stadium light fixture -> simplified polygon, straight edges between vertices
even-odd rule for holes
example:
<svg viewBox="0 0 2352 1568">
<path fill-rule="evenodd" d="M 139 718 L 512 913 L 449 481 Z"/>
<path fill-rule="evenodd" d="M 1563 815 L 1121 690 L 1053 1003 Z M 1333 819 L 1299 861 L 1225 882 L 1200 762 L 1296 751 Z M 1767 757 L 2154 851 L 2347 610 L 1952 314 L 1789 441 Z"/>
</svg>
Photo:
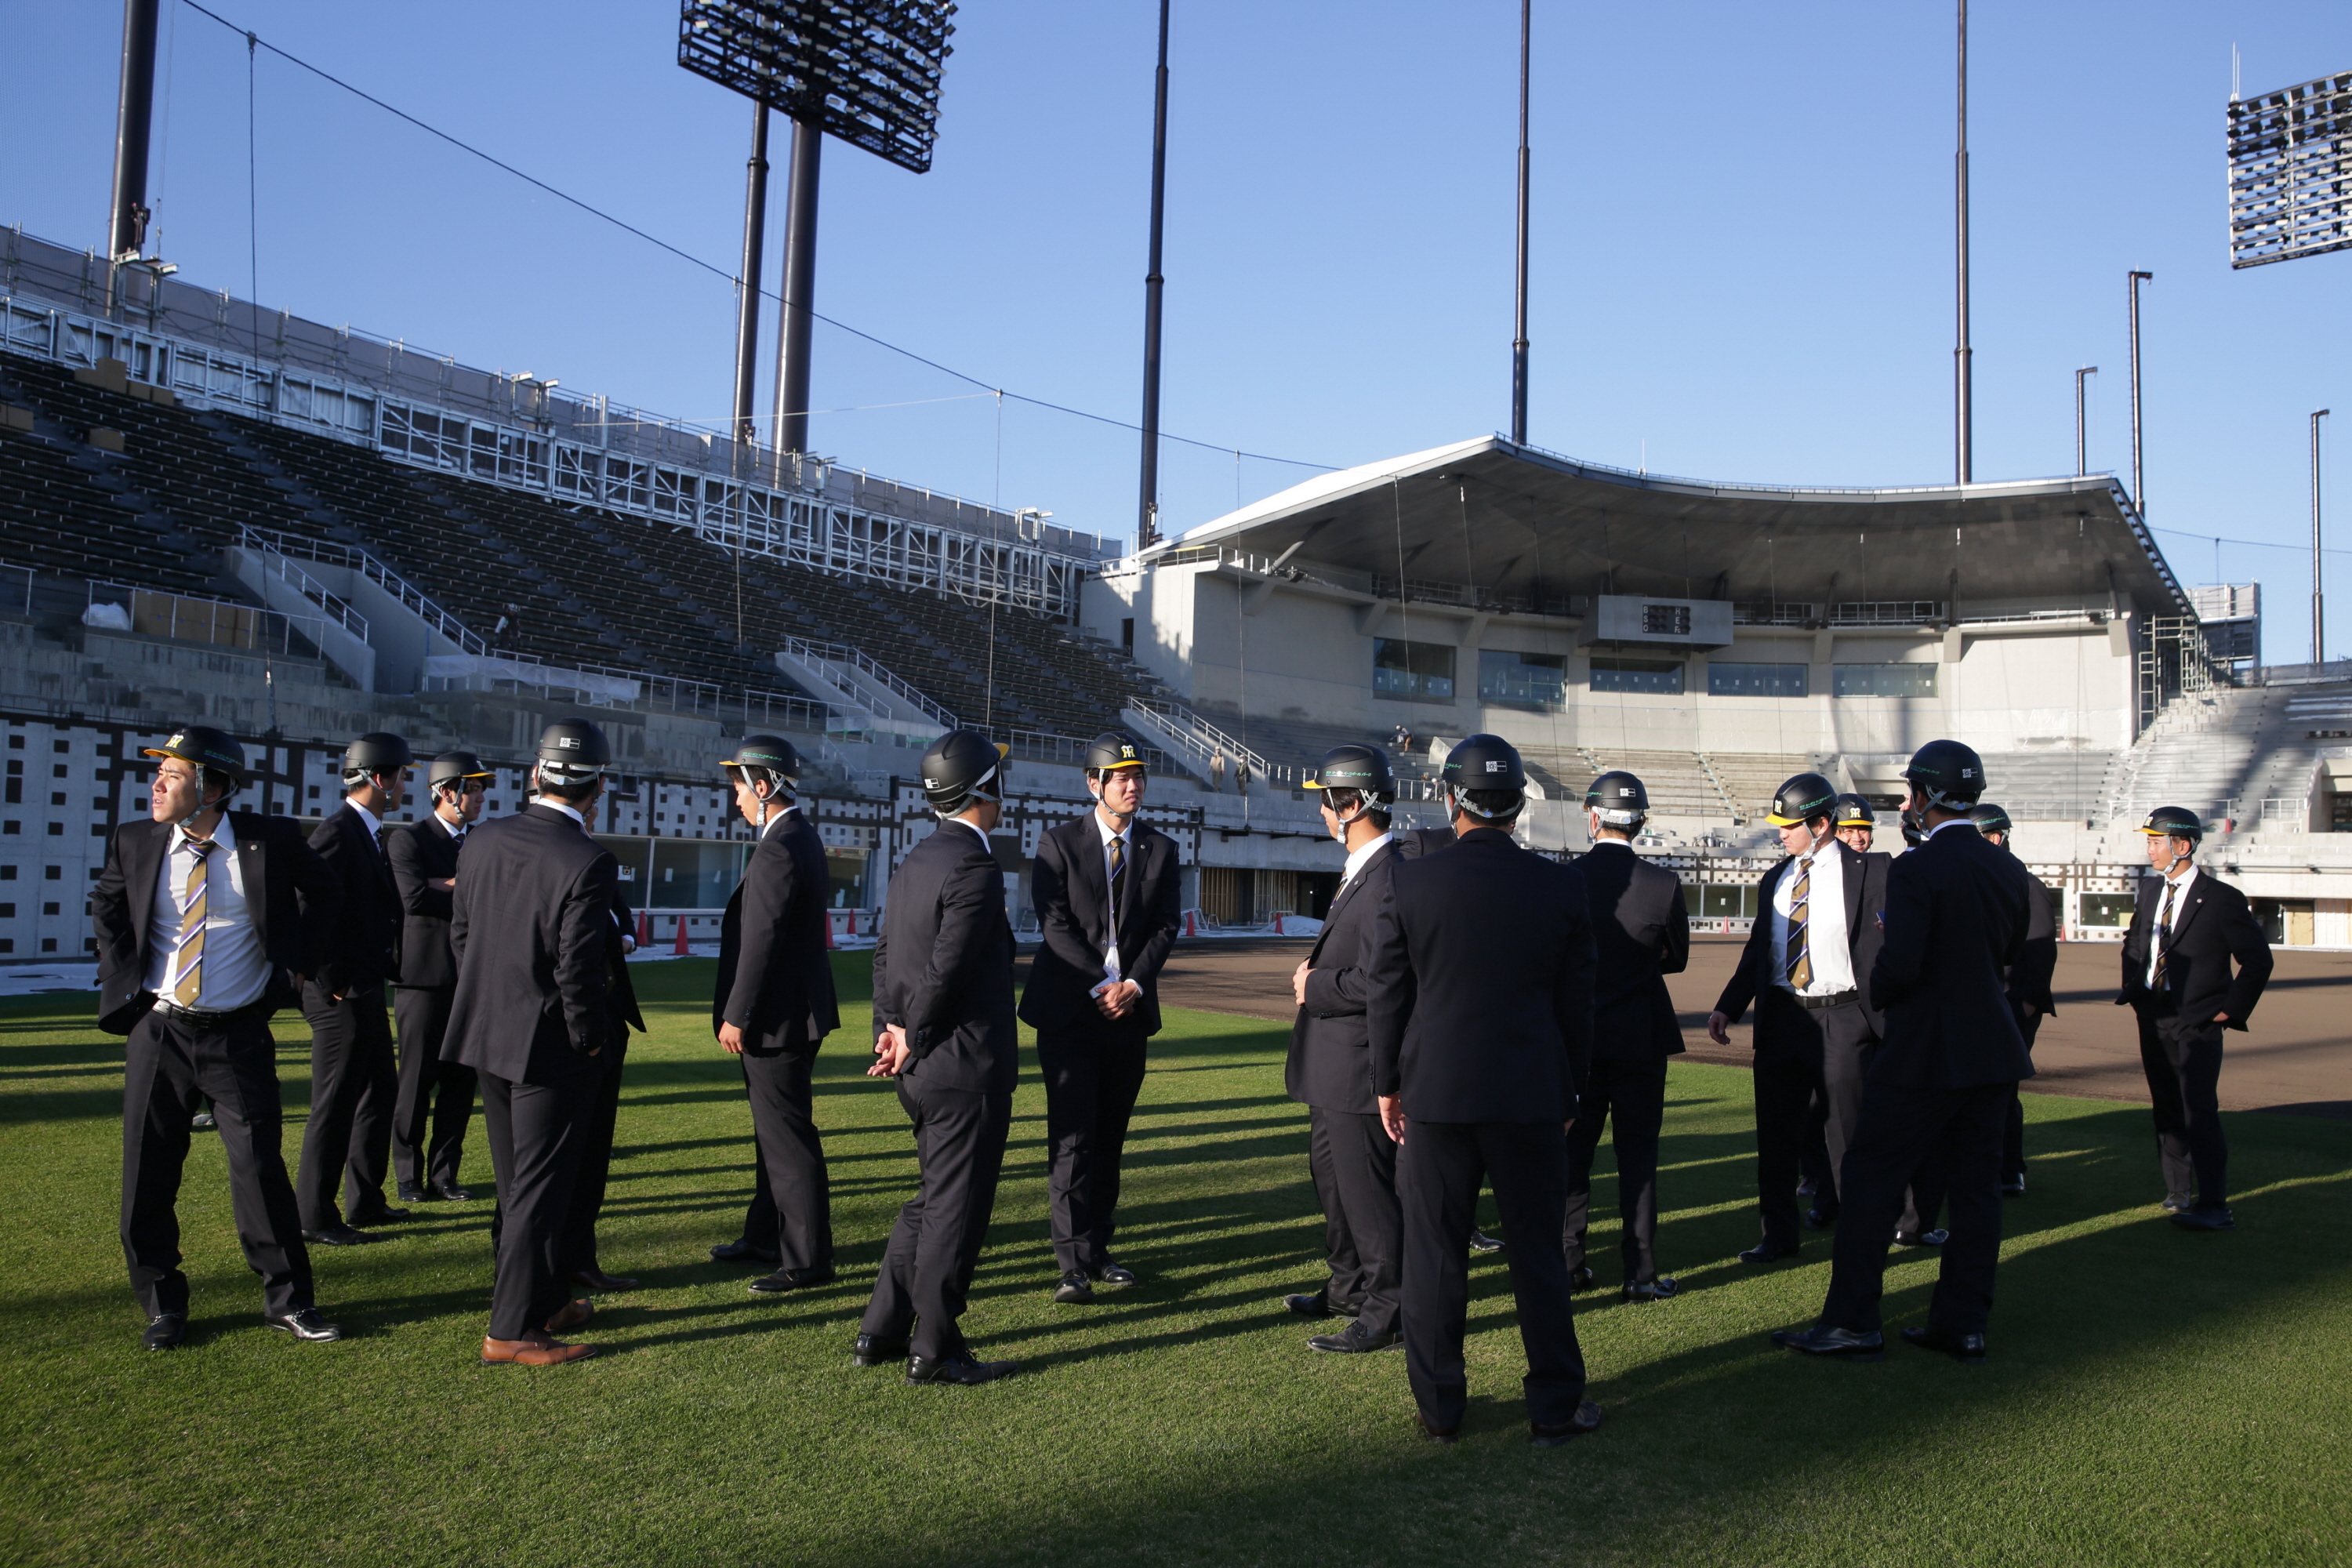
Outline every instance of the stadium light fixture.
<svg viewBox="0 0 2352 1568">
<path fill-rule="evenodd" d="M 2340 73 L 2242 100 L 2234 96 L 2228 107 L 2228 181 L 2231 265 L 2242 268 L 2352 247 L 2352 73 Z"/>
</svg>

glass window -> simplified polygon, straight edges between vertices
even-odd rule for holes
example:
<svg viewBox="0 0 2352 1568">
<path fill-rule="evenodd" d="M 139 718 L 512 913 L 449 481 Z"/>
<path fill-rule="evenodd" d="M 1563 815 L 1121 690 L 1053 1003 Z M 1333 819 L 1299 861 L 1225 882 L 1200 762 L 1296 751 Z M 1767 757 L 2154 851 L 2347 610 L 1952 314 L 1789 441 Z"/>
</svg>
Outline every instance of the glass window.
<svg viewBox="0 0 2352 1568">
<path fill-rule="evenodd" d="M 1931 663 L 1898 663 L 1840 664 L 1833 666 L 1833 689 L 1835 697 L 1931 698 L 1936 695 L 1936 665 Z"/>
<path fill-rule="evenodd" d="M 2078 922 L 2081 926 L 2124 928 L 2129 925 L 2135 910 L 2136 895 L 2129 893 L 2101 893 L 2084 892 L 2078 899 Z"/>
<path fill-rule="evenodd" d="M 1710 661 L 1708 668 L 1708 694 L 1712 696 L 1752 696 L 1803 698 L 1808 695 L 1808 666 L 1801 663 L 1738 663 Z"/>
<path fill-rule="evenodd" d="M 1677 695 L 1684 693 L 1685 664 L 1682 661 L 1608 657 L 1594 657 L 1591 661 L 1591 687 L 1593 691 L 1605 691 Z"/>
<path fill-rule="evenodd" d="M 1373 685 L 1376 697 L 1450 702 L 1454 700 L 1454 649 L 1451 646 L 1375 637 Z"/>
<path fill-rule="evenodd" d="M 1500 705 L 1557 710 L 1565 706 L 1565 657 L 1561 656 L 1482 649 L 1479 655 L 1479 697 L 1483 702 Z"/>
</svg>

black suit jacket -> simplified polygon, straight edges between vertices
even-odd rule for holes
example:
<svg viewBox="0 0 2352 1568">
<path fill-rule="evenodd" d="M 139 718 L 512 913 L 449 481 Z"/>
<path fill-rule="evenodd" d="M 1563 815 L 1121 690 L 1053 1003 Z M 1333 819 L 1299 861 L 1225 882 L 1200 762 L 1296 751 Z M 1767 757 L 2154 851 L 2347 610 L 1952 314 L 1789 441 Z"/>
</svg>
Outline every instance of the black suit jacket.
<svg viewBox="0 0 2352 1568">
<path fill-rule="evenodd" d="M 1590 1066 L 1595 951 L 1586 892 L 1577 869 L 1523 849 L 1504 831 L 1481 828 L 1438 853 L 1394 862 L 1363 963 L 1371 973 L 1368 1023 L 1375 1093 L 1402 1096 L 1408 1118 L 1430 1122 L 1559 1122 L 1573 1117 Z"/>
<path fill-rule="evenodd" d="M 584 1058 L 624 1042 L 634 1001 L 622 963 L 617 861 L 560 810 L 534 803 L 519 813 L 478 825 L 469 831 L 453 903 L 450 939 L 457 976 L 442 1057 L 512 1081 L 541 1084 L 566 1081 L 583 1072 L 601 1070 Z"/>
<path fill-rule="evenodd" d="M 815 826 L 795 809 L 762 831 L 723 917 L 713 1005 L 713 1029 L 733 1023 L 750 1046 L 764 1049 L 814 1047 L 840 1025 L 827 939 L 829 877 L 824 846 Z"/>
<path fill-rule="evenodd" d="M 1872 994 L 1869 980 L 1884 939 L 1878 918 L 1885 907 L 1890 857 L 1881 852 L 1857 852 L 1839 840 L 1830 846 L 1840 857 L 1849 954 L 1864 1016 L 1874 1033 L 1883 1035 L 1886 1025 Z M 1758 913 L 1740 958 L 1715 1008 L 1737 1024 L 1756 997 L 1779 981 L 1769 972 L 1772 967 L 1771 927 L 1773 902 L 1780 879 L 1789 873 L 1796 859 L 1790 856 L 1773 868 L 1759 882 Z M 1756 1049 L 1769 1053 L 1773 1044 L 1759 1035 Z"/>
<path fill-rule="evenodd" d="M 1885 938 L 1866 984 L 1886 1023 L 1868 1071 L 1868 1082 L 1895 1088 L 1951 1089 L 2013 1081 L 2032 1076 L 2034 1070 L 2007 993 L 2005 973 L 2021 960 L 2030 915 L 2028 875 L 2014 857 L 1964 823 L 1933 833 L 1925 844 L 1893 862 L 1887 873 Z"/>
<path fill-rule="evenodd" d="M 1296 1013 L 1286 1069 L 1286 1092 L 1296 1100 L 1331 1110 L 1370 1115 L 1378 1110 L 1372 1091 L 1367 1013 L 1370 986 L 1363 956 L 1393 868 L 1403 857 L 1403 847 L 1393 839 L 1368 859 L 1335 898 L 1307 960 L 1307 1002 Z"/>
<path fill-rule="evenodd" d="M 352 807 L 346 804 L 327 816 L 309 841 L 339 879 L 343 895 L 325 963 L 312 978 L 330 995 L 349 996 L 385 984 L 394 973 L 402 923 L 402 903 L 383 851 Z"/>
<path fill-rule="evenodd" d="M 2160 910 L 2164 878 L 2148 875 L 2141 883 L 2133 920 L 2122 947 L 2122 989 L 2116 1002 L 2161 1011 L 2168 1005 L 2182 1019 L 2202 1027 L 2219 1013 L 2228 1014 L 2228 1027 L 2243 1031 L 2273 970 L 2273 957 L 2267 940 L 2242 892 L 2201 868 L 2176 913 L 2167 964 L 2165 998 L 2152 994 L 2146 984 L 2153 925 Z"/>
<path fill-rule="evenodd" d="M 1092 812 L 1041 835 L 1032 869 L 1033 900 L 1043 939 L 1022 998 L 1019 1016 L 1036 1029 L 1060 1029 L 1102 1021 L 1089 992 L 1102 982 L 1102 958 L 1109 938 L 1108 898 L 1102 840 Z M 1130 832 L 1118 935 L 1123 977 L 1136 982 L 1142 992 L 1130 1016 L 1146 1036 L 1158 1033 L 1161 1026 L 1156 982 L 1181 929 L 1181 887 L 1175 840 L 1138 818 Z"/>
<path fill-rule="evenodd" d="M 299 1005 L 299 978 L 315 975 L 325 962 L 341 894 L 340 882 L 289 818 L 232 811 L 226 815 L 236 847 L 243 893 L 272 973 L 261 1003 L 271 1011 Z M 93 926 L 98 944 L 100 1029 L 126 1037 L 155 1000 L 142 986 L 152 952 L 149 940 L 158 875 L 176 825 L 144 819 L 121 823 L 110 838 L 107 859 L 92 894 Z"/>
<path fill-rule="evenodd" d="M 2007 994 L 2021 1016 L 2031 1014 L 2055 1015 L 2053 983 L 2057 954 L 2056 903 L 2049 887 L 2028 871 L 2026 879 L 2031 892 L 2026 932 L 2021 956 L 2007 974 Z"/>
<path fill-rule="evenodd" d="M 1005 908 L 1003 877 L 989 847 L 966 823 L 943 820 L 914 847 L 890 878 L 881 931 L 874 953 L 874 1016 L 877 1025 L 904 1027 L 910 1049 L 905 1074 L 947 1087 L 992 1093 L 1012 1091 L 1017 1076 L 1013 933 Z"/>
<path fill-rule="evenodd" d="M 1643 860 L 1621 841 L 1604 840 L 1576 861 L 1586 887 L 1598 954 L 1594 1000 L 1593 1056 L 1598 1059 L 1639 1063 L 1682 1052 L 1685 1048 L 1673 1002 L 1663 976 L 1686 968 L 1690 942 L 1689 918 L 1679 879 L 1672 870 Z"/>
<path fill-rule="evenodd" d="M 404 915 L 395 984 L 409 988 L 450 988 L 456 984 L 457 973 L 448 938 L 454 894 L 431 883 L 456 876 L 461 846 L 429 812 L 424 820 L 390 828 L 386 840 L 386 854 Z"/>
</svg>

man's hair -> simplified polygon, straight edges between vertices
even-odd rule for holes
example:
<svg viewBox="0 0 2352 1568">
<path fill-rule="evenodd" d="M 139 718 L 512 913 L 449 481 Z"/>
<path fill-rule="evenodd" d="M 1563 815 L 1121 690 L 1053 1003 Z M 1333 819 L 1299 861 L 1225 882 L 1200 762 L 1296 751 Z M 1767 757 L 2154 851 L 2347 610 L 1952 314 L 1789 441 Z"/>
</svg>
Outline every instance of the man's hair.
<svg viewBox="0 0 2352 1568">
<path fill-rule="evenodd" d="M 1637 817 L 1633 823 L 1624 825 L 1611 824 L 1606 822 L 1599 823 L 1597 831 L 1600 837 L 1629 842 L 1642 831 L 1646 817 Z"/>
<path fill-rule="evenodd" d="M 555 798 L 575 806 L 593 798 L 601 789 L 604 782 L 601 773 L 575 783 L 559 783 L 546 777 L 535 768 L 533 788 L 536 795 Z"/>
<path fill-rule="evenodd" d="M 1477 812 L 1470 813 L 1477 826 L 1504 828 L 1513 826 L 1524 808 L 1525 795 L 1520 790 L 1465 789 L 1457 792 L 1459 798 L 1478 808 Z"/>
<path fill-rule="evenodd" d="M 1336 816 L 1345 816 L 1364 804 L 1364 792 L 1352 789 L 1335 789 L 1325 792 L 1324 801 Z M 1391 826 L 1393 815 L 1390 808 L 1374 804 L 1365 813 L 1365 818 L 1385 832 Z"/>
<path fill-rule="evenodd" d="M 200 800 L 208 805 L 224 808 L 241 787 L 238 780 L 226 771 L 207 766 L 199 766 L 198 771 Z M 212 793 L 216 787 L 220 792 L 217 799 L 212 799 Z"/>
</svg>

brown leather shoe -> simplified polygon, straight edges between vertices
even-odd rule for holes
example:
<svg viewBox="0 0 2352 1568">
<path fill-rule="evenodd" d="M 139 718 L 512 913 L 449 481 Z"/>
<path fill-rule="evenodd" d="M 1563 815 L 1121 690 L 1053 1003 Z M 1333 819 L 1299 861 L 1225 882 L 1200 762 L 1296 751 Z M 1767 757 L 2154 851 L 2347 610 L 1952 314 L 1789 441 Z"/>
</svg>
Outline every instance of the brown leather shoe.
<svg viewBox="0 0 2352 1568">
<path fill-rule="evenodd" d="M 588 1358 L 596 1353 L 593 1346 L 561 1342 L 544 1334 L 520 1340 L 506 1341 L 485 1337 L 480 1361 L 485 1364 L 518 1364 L 532 1366 L 556 1365 Z"/>
<path fill-rule="evenodd" d="M 570 1301 L 548 1321 L 544 1331 L 551 1336 L 587 1326 L 593 1315 L 593 1304 L 587 1299 L 576 1299 Z"/>
<path fill-rule="evenodd" d="M 604 1293 L 619 1293 L 635 1289 L 640 1287 L 640 1281 L 635 1278 L 616 1277 L 605 1273 L 598 1268 L 592 1268 L 573 1272 L 570 1277 L 571 1282 L 591 1290 Z"/>
</svg>

